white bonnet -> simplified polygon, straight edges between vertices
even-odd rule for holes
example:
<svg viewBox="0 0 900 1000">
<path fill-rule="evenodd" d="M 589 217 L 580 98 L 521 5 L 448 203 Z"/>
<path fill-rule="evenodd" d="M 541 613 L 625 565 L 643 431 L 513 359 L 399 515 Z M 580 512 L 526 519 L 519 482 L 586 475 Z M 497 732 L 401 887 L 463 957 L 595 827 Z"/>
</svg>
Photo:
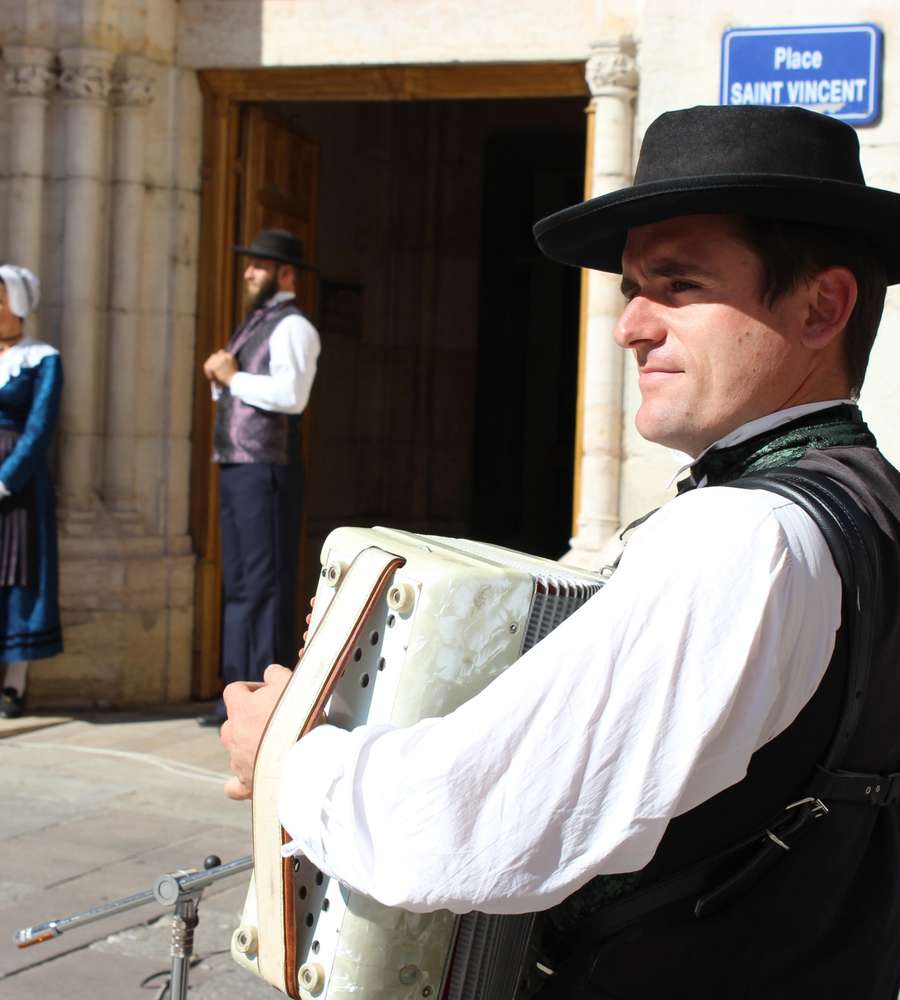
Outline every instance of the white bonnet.
<svg viewBox="0 0 900 1000">
<path fill-rule="evenodd" d="M 17 316 L 23 319 L 29 315 L 37 306 L 40 298 L 40 282 L 37 276 L 27 268 L 11 264 L 0 265 L 0 279 L 6 285 L 9 308 Z"/>
</svg>

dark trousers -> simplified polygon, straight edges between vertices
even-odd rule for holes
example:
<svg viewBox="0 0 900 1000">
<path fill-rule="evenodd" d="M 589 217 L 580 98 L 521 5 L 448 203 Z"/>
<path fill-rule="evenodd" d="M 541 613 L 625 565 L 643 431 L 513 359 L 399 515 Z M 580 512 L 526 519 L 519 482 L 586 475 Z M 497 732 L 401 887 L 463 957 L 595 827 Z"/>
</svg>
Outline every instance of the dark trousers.
<svg viewBox="0 0 900 1000">
<path fill-rule="evenodd" d="M 220 469 L 220 519 L 222 548 L 224 605 L 222 647 L 222 675 L 225 683 L 237 680 L 259 681 L 269 663 L 294 666 L 300 638 L 295 626 L 296 575 L 303 492 L 303 466 L 298 465 L 255 464 L 221 464 Z M 220 700 L 217 712 L 224 717 L 224 703 Z"/>
</svg>

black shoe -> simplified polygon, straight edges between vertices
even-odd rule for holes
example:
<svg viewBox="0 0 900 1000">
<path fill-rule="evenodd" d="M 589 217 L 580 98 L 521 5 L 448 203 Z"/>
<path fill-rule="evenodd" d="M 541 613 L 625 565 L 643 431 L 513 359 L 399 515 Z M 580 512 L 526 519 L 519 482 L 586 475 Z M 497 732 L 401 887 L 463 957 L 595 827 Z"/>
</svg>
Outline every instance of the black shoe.
<svg viewBox="0 0 900 1000">
<path fill-rule="evenodd" d="M 199 726 L 209 728 L 220 728 L 226 719 L 214 713 L 198 715 L 195 720 Z"/>
<path fill-rule="evenodd" d="M 13 719 L 21 717 L 23 708 L 23 698 L 13 687 L 5 687 L 0 694 L 0 718 Z"/>
</svg>

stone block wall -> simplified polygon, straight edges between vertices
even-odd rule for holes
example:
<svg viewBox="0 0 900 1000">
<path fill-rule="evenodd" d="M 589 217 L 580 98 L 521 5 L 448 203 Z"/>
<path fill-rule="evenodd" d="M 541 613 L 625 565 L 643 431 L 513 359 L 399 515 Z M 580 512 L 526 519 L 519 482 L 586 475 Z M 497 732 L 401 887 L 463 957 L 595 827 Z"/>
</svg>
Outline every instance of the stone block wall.
<svg viewBox="0 0 900 1000">
<path fill-rule="evenodd" d="M 29 694 L 36 702 L 56 706 L 103 707 L 188 701 L 190 696 L 194 558 L 190 555 L 137 554 L 134 550 L 110 553 L 108 546 L 85 545 L 82 549 L 70 540 L 61 566 L 65 654 L 58 662 L 34 665 Z"/>
<path fill-rule="evenodd" d="M 43 301 L 27 331 L 60 347 L 67 379 L 56 446 L 64 655 L 32 666 L 28 697 L 32 706 L 103 705 L 117 706 L 182 701 L 190 697 L 194 559 L 188 534 L 191 399 L 196 308 L 196 260 L 199 223 L 201 100 L 195 73 L 176 67 L 177 3 L 172 0 L 76 0 L 72 2 L 2 0 L 0 15 L 6 88 L 0 101 L 0 129 L 6 138 L 0 158 L 0 255 L 32 267 L 43 280 Z"/>
<path fill-rule="evenodd" d="M 192 67 L 305 65 L 309 66 L 543 61 L 587 58 L 590 43 L 596 38 L 603 9 L 621 5 L 584 0 L 562 4 L 546 0 L 489 0 L 448 3 L 444 0 L 382 0 L 374 4 L 365 0 L 304 0 L 180 0 L 179 64 Z"/>
</svg>

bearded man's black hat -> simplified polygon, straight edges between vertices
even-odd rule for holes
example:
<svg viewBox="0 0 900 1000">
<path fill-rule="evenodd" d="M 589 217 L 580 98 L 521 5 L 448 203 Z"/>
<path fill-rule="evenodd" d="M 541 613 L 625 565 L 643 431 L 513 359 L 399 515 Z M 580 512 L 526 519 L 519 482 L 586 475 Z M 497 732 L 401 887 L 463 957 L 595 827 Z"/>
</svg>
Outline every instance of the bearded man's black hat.
<svg viewBox="0 0 900 1000">
<path fill-rule="evenodd" d="M 261 230 L 248 246 L 238 246 L 232 247 L 235 253 L 292 265 L 298 268 L 308 270 L 312 269 L 305 261 L 304 245 L 302 240 L 286 230 L 281 229 Z"/>
</svg>

